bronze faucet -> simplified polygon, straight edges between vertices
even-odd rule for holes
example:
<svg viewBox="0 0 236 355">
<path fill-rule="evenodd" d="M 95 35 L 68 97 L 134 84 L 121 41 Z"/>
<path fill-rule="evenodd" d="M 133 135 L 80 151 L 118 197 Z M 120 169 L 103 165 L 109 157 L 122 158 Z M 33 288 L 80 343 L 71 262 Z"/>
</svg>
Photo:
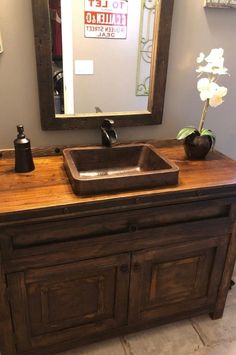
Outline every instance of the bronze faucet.
<svg viewBox="0 0 236 355">
<path fill-rule="evenodd" d="M 104 119 L 101 126 L 102 141 L 102 145 L 108 147 L 112 147 L 112 146 L 117 140 L 117 134 L 114 128 L 114 121 L 109 119 Z"/>
</svg>

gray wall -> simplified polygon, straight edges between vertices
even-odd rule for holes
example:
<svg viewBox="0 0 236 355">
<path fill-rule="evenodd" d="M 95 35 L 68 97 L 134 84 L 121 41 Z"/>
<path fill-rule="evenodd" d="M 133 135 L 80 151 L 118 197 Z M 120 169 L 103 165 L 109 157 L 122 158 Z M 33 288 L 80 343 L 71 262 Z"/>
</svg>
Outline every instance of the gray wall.
<svg viewBox="0 0 236 355">
<path fill-rule="evenodd" d="M 175 0 L 166 94 L 163 124 L 158 126 L 118 129 L 120 141 L 128 141 L 132 139 L 160 139 L 173 138 L 182 126 L 198 124 L 202 106 L 196 87 L 195 59 L 200 51 L 208 52 L 211 48 L 223 47 L 225 51 L 226 65 L 232 75 L 220 82 L 228 87 L 229 93 L 225 99 L 225 103 L 217 108 L 209 110 L 205 126 L 215 131 L 217 138 L 217 148 L 236 158 L 236 142 L 234 138 L 236 130 L 236 120 L 235 116 L 236 108 L 236 43 L 235 39 L 236 27 L 236 10 L 203 9 L 201 0 Z M 30 0 L 0 0 L 0 23 L 5 51 L 0 57 L 0 148 L 12 147 L 12 142 L 15 136 L 16 124 L 20 123 L 24 124 L 33 146 L 40 146 L 54 144 L 87 144 L 100 143 L 99 130 L 87 131 L 89 130 L 54 132 L 45 132 L 41 130 L 40 124 L 35 61 Z"/>
</svg>

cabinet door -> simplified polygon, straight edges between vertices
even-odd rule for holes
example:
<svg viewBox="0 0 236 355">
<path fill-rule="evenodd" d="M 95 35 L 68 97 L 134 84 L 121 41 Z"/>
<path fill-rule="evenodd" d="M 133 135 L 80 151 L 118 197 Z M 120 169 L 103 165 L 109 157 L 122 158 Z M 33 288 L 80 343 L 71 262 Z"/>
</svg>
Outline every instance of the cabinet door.
<svg viewBox="0 0 236 355">
<path fill-rule="evenodd" d="M 128 254 L 109 257 L 38 269 L 8 275 L 8 282 L 10 290 L 13 320 L 16 333 L 17 349 L 21 351 L 50 345 L 75 339 L 84 339 L 101 334 L 126 323 L 127 319 L 127 307 L 129 280 L 129 272 L 130 258 Z"/>
<path fill-rule="evenodd" d="M 131 281 L 130 302 L 129 323 L 148 322 L 157 319 L 167 318 L 180 313 L 188 315 L 188 311 L 203 308 L 208 309 L 215 301 L 219 284 L 222 274 L 224 262 L 226 254 L 227 241 L 219 238 L 210 239 L 183 244 L 170 247 L 164 247 L 153 250 L 148 250 L 135 253 L 132 258 Z"/>
</svg>

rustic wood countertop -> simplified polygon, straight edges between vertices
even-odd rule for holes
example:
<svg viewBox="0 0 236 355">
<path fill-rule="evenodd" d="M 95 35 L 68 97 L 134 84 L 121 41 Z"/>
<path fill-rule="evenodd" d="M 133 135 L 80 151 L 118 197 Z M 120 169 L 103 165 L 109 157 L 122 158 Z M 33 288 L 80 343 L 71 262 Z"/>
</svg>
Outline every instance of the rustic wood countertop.
<svg viewBox="0 0 236 355">
<path fill-rule="evenodd" d="M 43 210 L 51 209 L 55 214 L 55 209 L 58 209 L 58 213 L 69 213 L 81 211 L 83 212 L 97 208 L 107 208 L 117 206 L 123 206 L 145 204 L 155 201 L 157 203 L 164 200 L 167 201 L 176 198 L 191 198 L 213 194 L 221 194 L 236 195 L 236 161 L 235 161 L 216 151 L 210 152 L 206 160 L 198 161 L 191 161 L 186 159 L 182 144 L 174 142 L 170 143 L 159 142 L 153 143 L 159 152 L 174 162 L 180 168 L 179 179 L 179 184 L 176 186 L 164 187 L 153 189 L 126 192 L 111 194 L 82 197 L 74 194 L 64 169 L 62 156 L 44 156 L 34 157 L 35 167 L 34 172 L 18 174 L 14 172 L 14 159 L 10 158 L 4 158 L 4 153 L 0 161 L 0 222 L 4 222 L 7 218 L 14 219 L 14 213 L 19 218 L 22 213 L 27 214 L 32 217 L 35 213 L 43 215 Z"/>
</svg>

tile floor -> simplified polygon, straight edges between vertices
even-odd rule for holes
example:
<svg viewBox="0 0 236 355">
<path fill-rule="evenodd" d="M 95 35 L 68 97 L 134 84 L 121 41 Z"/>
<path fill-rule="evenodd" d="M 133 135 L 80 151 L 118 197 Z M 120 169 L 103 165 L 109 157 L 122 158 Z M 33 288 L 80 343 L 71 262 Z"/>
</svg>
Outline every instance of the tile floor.
<svg viewBox="0 0 236 355">
<path fill-rule="evenodd" d="M 81 348 L 61 353 L 60 355 L 236 355 L 236 286 L 229 292 L 223 319 L 213 321 L 206 315 L 167 325 L 136 333 L 123 337 L 102 342 Z M 233 279 L 236 281 L 236 266 Z"/>
</svg>

